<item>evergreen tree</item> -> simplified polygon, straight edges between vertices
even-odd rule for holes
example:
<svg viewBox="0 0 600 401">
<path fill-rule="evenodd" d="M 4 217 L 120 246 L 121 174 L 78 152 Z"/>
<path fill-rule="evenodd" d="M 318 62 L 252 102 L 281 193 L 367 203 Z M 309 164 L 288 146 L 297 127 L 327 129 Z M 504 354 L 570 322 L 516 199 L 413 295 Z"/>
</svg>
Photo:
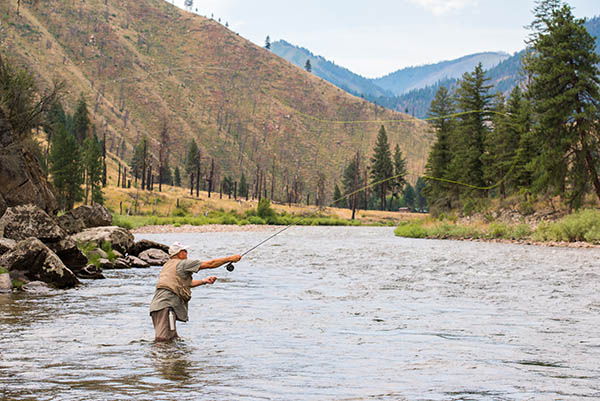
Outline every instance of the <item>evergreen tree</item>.
<svg viewBox="0 0 600 401">
<path fill-rule="evenodd" d="M 239 185 L 238 192 L 240 197 L 247 197 L 248 195 L 248 190 L 249 190 L 245 174 L 242 172 Z"/>
<path fill-rule="evenodd" d="M 595 41 L 584 26 L 585 19 L 577 19 L 573 16 L 571 6 L 555 0 L 542 0 L 535 9 L 535 21 L 530 25 L 533 31 L 530 42 L 531 52 L 525 60 L 524 68 L 531 78 L 529 92 L 536 122 L 534 133 L 541 152 L 534 161 L 535 169 L 535 191 L 542 192 L 548 190 L 567 198 L 571 206 L 576 208 L 580 206 L 591 183 L 599 199 L 600 197 L 600 179 L 598 173 L 599 157 L 597 132 L 600 74 L 598 67 L 600 57 L 595 51 Z"/>
<path fill-rule="evenodd" d="M 269 38 L 268 34 L 265 41 L 265 48 L 268 50 L 272 49 L 271 48 L 270 36 Z"/>
<path fill-rule="evenodd" d="M 453 138 L 455 148 L 449 170 L 450 178 L 467 184 L 480 187 L 485 185 L 483 170 L 482 156 L 485 150 L 484 141 L 489 131 L 488 124 L 489 120 L 488 113 L 490 103 L 492 96 L 488 93 L 491 86 L 486 84 L 488 80 L 480 62 L 472 73 L 465 73 L 457 91 L 457 105 L 459 111 L 467 113 L 457 117 L 456 129 Z M 469 196 L 475 195 L 482 196 L 486 193 L 482 191 L 475 192 L 469 189 L 462 189 Z"/>
<path fill-rule="evenodd" d="M 416 183 L 415 188 L 415 207 L 419 212 L 423 212 L 427 210 L 427 201 L 424 195 L 423 191 L 426 185 L 424 181 L 421 177 L 419 177 Z"/>
<path fill-rule="evenodd" d="M 135 178 L 139 179 L 142 178 L 143 170 L 147 156 L 147 152 L 148 142 L 145 135 L 136 147 L 131 163 L 131 172 Z"/>
<path fill-rule="evenodd" d="M 412 210 L 416 209 L 415 208 L 416 193 L 413 187 L 410 183 L 407 183 L 406 186 L 404 193 L 403 199 L 403 203 Z"/>
<path fill-rule="evenodd" d="M 343 195 L 348 195 L 365 186 L 364 176 L 361 173 L 361 167 L 362 161 L 359 152 L 348 164 L 344 170 L 342 178 Z M 344 202 L 345 206 L 351 209 L 355 199 L 357 204 L 356 206 L 364 204 L 365 198 L 364 200 L 365 194 L 363 190 L 360 193 L 347 197 Z"/>
<path fill-rule="evenodd" d="M 82 200 L 83 196 L 83 192 L 81 186 L 83 183 L 82 163 L 80 150 L 76 140 L 73 134 L 67 131 L 64 125 L 58 124 L 55 129 L 49 156 L 50 170 L 52 177 L 52 181 L 57 193 L 57 201 L 60 209 L 71 210 L 76 202 Z"/>
<path fill-rule="evenodd" d="M 392 190 L 395 196 L 402 191 L 406 182 L 405 178 L 407 174 L 406 161 L 403 157 L 400 148 L 398 144 L 396 144 L 393 158 L 394 168 L 394 176 L 397 176 L 393 183 L 394 187 Z"/>
<path fill-rule="evenodd" d="M 194 139 L 189 143 L 185 161 L 185 171 L 187 175 L 195 174 L 197 169 L 197 165 L 201 162 L 199 161 L 200 154 L 199 149 Z"/>
<path fill-rule="evenodd" d="M 174 177 L 174 185 L 178 187 L 181 187 L 181 175 L 178 165 L 176 168 L 175 166 Z"/>
<path fill-rule="evenodd" d="M 346 207 L 346 199 L 340 200 L 343 196 L 339 187 L 337 183 L 335 185 L 333 199 L 334 201 L 333 206 L 335 207 L 342 208 Z"/>
<path fill-rule="evenodd" d="M 312 73 L 312 66 L 310 60 L 311 59 L 307 59 L 305 65 L 305 70 L 310 73 L 311 71 Z"/>
<path fill-rule="evenodd" d="M 427 176 L 432 177 L 427 182 L 424 192 L 428 202 L 436 209 L 452 209 L 452 199 L 457 200 L 457 188 L 439 180 L 449 178 L 448 170 L 453 156 L 453 151 L 451 143 L 456 120 L 451 115 L 455 113 L 454 101 L 445 87 L 441 86 L 436 93 L 434 100 L 432 100 L 428 114 L 429 122 L 436 134 L 436 140 L 430 151 L 425 169 Z"/>
<path fill-rule="evenodd" d="M 87 104 L 83 93 L 81 93 L 76 110 L 73 116 L 73 132 L 76 139 L 79 145 L 82 146 L 85 139 L 89 136 L 89 132 L 91 124 L 87 107 Z"/>
<path fill-rule="evenodd" d="M 373 184 L 386 179 L 392 177 L 394 172 L 394 167 L 392 162 L 390 149 L 386 132 L 384 126 L 381 126 L 378 135 L 373 155 L 371 158 L 371 169 L 370 173 L 371 177 L 371 181 Z M 381 210 L 386 210 L 386 197 L 391 185 L 389 181 L 375 185 L 375 190 L 379 193 Z"/>
<path fill-rule="evenodd" d="M 85 171 L 85 187 L 86 185 L 85 198 L 87 204 L 88 194 L 89 192 L 91 195 L 91 204 L 103 204 L 102 181 L 103 166 L 102 159 L 102 151 L 98 139 L 95 135 L 92 137 L 88 137 L 84 140 L 83 153 L 83 164 Z"/>
<path fill-rule="evenodd" d="M 511 121 L 511 129 L 519 133 L 519 145 L 513 163 L 513 169 L 512 180 L 517 190 L 527 193 L 532 191 L 534 173 L 533 169 L 535 159 L 539 156 L 539 149 L 537 145 L 535 136 L 532 130 L 532 119 L 531 106 L 529 102 L 522 94 L 518 86 L 513 91 L 509 99 L 508 110 Z"/>
</svg>

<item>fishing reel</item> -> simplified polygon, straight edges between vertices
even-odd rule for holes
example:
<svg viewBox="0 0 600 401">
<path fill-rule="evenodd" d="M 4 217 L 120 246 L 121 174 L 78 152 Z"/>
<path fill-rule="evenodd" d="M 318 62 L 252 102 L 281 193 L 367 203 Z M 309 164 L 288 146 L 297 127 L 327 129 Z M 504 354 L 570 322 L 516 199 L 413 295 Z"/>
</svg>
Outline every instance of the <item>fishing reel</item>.
<svg viewBox="0 0 600 401">
<path fill-rule="evenodd" d="M 227 271 L 232 272 L 234 269 L 235 268 L 232 262 L 229 262 L 226 266 Z"/>
</svg>

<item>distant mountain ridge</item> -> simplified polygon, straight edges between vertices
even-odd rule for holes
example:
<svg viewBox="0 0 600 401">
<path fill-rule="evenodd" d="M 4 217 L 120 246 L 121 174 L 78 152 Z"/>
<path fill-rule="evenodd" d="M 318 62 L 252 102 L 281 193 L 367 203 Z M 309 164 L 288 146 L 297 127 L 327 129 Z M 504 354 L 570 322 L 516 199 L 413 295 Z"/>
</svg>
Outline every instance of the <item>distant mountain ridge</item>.
<svg viewBox="0 0 600 401">
<path fill-rule="evenodd" d="M 464 73 L 472 71 L 480 61 L 486 70 L 495 91 L 507 94 L 517 85 L 521 78 L 521 60 L 524 50 L 511 55 L 503 52 L 483 52 L 433 64 L 405 68 L 391 73 L 379 78 L 371 79 L 360 76 L 343 67 L 338 66 L 322 57 L 313 55 L 309 50 L 295 46 L 282 40 L 272 44 L 272 52 L 302 68 L 309 58 L 313 67 L 313 73 L 350 93 L 392 110 L 407 112 L 418 118 L 425 118 L 431 102 L 440 86 L 452 87 Z M 592 36 L 596 37 L 596 51 L 600 54 L 600 17 L 596 16 L 586 20 L 585 26 Z"/>
</svg>

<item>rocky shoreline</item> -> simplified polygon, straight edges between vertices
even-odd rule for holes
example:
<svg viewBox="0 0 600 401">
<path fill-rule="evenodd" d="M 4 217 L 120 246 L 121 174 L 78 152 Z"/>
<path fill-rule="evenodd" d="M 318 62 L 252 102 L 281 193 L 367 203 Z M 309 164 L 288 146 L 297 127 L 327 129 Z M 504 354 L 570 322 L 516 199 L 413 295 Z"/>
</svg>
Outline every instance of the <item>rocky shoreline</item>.
<svg viewBox="0 0 600 401">
<path fill-rule="evenodd" d="M 271 231 L 282 227 L 283 226 L 265 225 L 229 225 L 218 224 L 212 225 L 185 225 L 177 226 L 171 224 L 167 225 L 152 225 L 139 227 L 131 230 L 132 233 L 137 234 L 149 234 L 172 233 L 199 233 L 222 232 L 258 232 Z"/>
<path fill-rule="evenodd" d="M 0 220 L 0 269 L 3 269 L 0 291 L 8 292 L 22 288 L 34 288 L 37 293 L 46 286 L 62 289 L 72 288 L 80 284 L 80 279 L 104 279 L 103 270 L 112 269 L 147 268 L 164 264 L 168 259 L 168 246 L 147 240 L 135 242 L 133 234 L 126 229 L 112 225 L 112 217 L 108 210 L 100 205 L 82 206 L 59 217 L 53 217 L 37 206 L 29 204 L 7 208 Z"/>
</svg>

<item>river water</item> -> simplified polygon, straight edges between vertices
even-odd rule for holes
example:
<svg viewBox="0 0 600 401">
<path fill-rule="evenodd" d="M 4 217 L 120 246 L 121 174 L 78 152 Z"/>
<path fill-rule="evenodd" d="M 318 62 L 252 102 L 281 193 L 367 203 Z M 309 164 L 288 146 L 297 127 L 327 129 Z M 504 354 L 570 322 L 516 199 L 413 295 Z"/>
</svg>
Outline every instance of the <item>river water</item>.
<svg viewBox="0 0 600 401">
<path fill-rule="evenodd" d="M 221 269 L 201 273 L 200 277 L 216 274 L 220 279 L 213 285 L 194 288 L 189 323 L 177 323 L 181 339 L 172 344 L 156 344 L 148 309 L 160 268 L 106 271 L 107 280 L 87 281 L 76 289 L 41 295 L 0 295 L 0 399 L 71 400 L 166 400 L 563 400 L 600 399 L 600 251 L 596 249 L 565 249 L 485 243 L 404 239 L 395 237 L 391 228 L 293 227 L 247 256 L 231 273 Z M 190 258 L 208 259 L 246 250 L 268 236 L 268 232 L 149 234 L 136 236 L 166 243 L 178 241 L 191 245 Z"/>
</svg>

